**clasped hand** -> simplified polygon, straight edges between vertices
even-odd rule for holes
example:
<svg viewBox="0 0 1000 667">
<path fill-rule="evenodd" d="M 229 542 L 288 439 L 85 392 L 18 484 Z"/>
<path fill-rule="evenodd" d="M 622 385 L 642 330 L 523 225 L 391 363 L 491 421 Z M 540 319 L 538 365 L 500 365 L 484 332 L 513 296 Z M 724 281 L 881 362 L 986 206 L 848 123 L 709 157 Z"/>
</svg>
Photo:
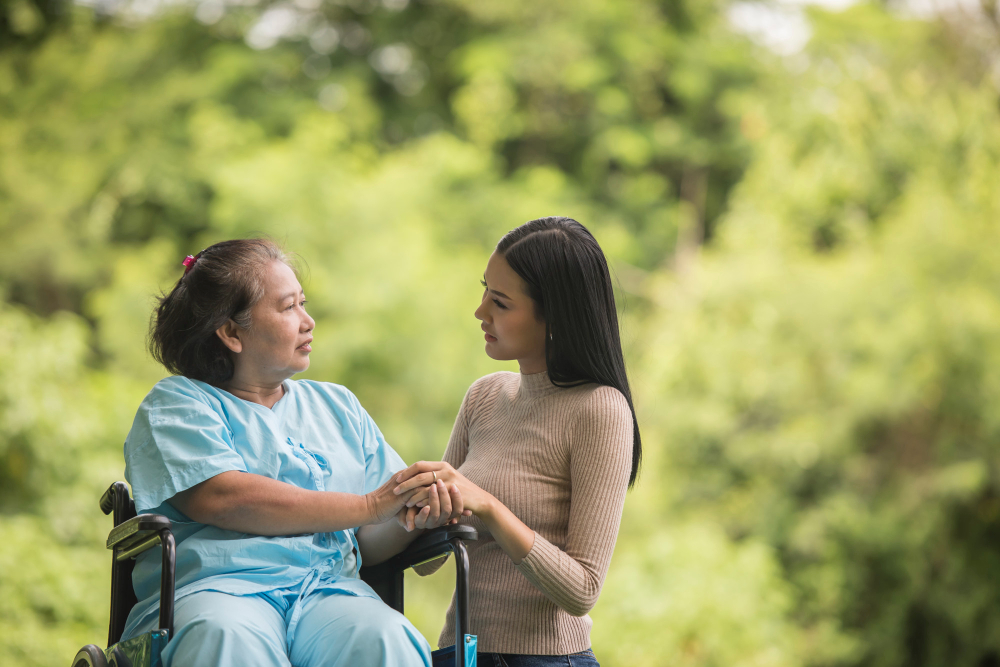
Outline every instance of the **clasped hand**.
<svg viewBox="0 0 1000 667">
<path fill-rule="evenodd" d="M 463 496 L 457 484 L 447 484 L 443 478 L 435 480 L 433 474 L 428 474 L 426 479 L 419 484 L 410 480 L 405 491 L 399 489 L 401 479 L 409 480 L 408 472 L 414 467 L 401 471 L 384 483 L 381 487 L 365 496 L 369 519 L 367 523 L 380 524 L 395 516 L 399 525 L 408 531 L 434 528 L 451 523 L 457 523 L 460 516 L 470 514 L 463 501 Z"/>
<path fill-rule="evenodd" d="M 441 461 L 432 462 L 421 461 L 398 473 L 392 480 L 398 483 L 393 492 L 398 496 L 407 497 L 405 504 L 397 515 L 397 520 L 408 532 L 415 528 L 434 527 L 448 523 L 457 523 L 458 517 L 479 514 L 489 506 L 492 496 L 471 482 L 449 464 Z"/>
</svg>

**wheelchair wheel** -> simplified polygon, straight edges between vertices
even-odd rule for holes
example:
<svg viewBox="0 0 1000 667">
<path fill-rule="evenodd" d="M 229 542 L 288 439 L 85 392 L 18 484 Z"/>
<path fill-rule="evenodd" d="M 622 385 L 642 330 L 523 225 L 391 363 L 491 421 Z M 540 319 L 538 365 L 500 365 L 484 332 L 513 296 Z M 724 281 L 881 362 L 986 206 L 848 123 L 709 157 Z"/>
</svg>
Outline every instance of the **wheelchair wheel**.
<svg viewBox="0 0 1000 667">
<path fill-rule="evenodd" d="M 92 644 L 83 647 L 77 654 L 72 663 L 72 667 L 108 667 L 108 665 L 103 650 Z"/>
</svg>

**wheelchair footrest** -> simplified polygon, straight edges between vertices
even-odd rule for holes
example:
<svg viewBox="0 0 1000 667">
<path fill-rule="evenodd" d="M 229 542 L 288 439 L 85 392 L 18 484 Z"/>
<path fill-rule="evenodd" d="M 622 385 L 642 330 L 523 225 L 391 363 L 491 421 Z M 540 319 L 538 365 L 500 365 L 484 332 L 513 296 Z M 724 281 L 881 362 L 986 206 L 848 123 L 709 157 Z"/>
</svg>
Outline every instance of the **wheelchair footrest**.
<svg viewBox="0 0 1000 667">
<path fill-rule="evenodd" d="M 119 642 L 105 651 L 109 667 L 161 667 L 161 659 L 160 655 L 169 640 L 168 632 L 164 630 L 158 630 Z"/>
</svg>

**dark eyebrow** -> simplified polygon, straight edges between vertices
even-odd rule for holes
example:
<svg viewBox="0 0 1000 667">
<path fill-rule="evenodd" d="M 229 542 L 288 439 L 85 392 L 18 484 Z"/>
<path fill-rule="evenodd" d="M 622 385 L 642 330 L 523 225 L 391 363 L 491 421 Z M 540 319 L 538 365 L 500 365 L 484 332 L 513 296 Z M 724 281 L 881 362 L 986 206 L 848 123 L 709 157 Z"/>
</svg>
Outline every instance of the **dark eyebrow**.
<svg viewBox="0 0 1000 667">
<path fill-rule="evenodd" d="M 487 286 L 486 286 L 485 275 L 483 277 L 483 284 L 489 292 L 493 293 L 493 294 L 509 300 L 513 300 L 509 296 L 504 293 L 497 290 L 491 289 Z"/>
</svg>

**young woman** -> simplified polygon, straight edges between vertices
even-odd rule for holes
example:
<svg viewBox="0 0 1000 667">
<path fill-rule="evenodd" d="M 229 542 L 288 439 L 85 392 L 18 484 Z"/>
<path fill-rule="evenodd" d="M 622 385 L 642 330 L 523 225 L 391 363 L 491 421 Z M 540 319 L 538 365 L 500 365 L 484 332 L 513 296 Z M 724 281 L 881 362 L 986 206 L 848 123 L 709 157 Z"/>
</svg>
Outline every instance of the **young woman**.
<svg viewBox="0 0 1000 667">
<path fill-rule="evenodd" d="M 470 627 L 478 637 L 480 666 L 598 665 L 590 648 L 588 611 L 596 604 L 613 551 L 627 488 L 635 481 L 641 456 L 641 443 L 622 355 L 614 298 L 606 259 L 594 238 L 580 223 L 568 218 L 552 217 L 530 221 L 503 237 L 488 262 L 483 280 L 484 294 L 475 315 L 482 323 L 488 355 L 496 360 L 518 360 L 521 373 L 499 372 L 480 379 L 467 391 L 442 462 L 419 462 L 396 476 L 398 494 L 415 493 L 408 501 L 407 527 L 428 501 L 420 487 L 442 480 L 459 488 L 465 508 L 475 515 L 465 520 L 480 531 L 480 541 L 470 544 Z M 439 645 L 453 645 L 454 631 L 450 611 Z"/>
</svg>

